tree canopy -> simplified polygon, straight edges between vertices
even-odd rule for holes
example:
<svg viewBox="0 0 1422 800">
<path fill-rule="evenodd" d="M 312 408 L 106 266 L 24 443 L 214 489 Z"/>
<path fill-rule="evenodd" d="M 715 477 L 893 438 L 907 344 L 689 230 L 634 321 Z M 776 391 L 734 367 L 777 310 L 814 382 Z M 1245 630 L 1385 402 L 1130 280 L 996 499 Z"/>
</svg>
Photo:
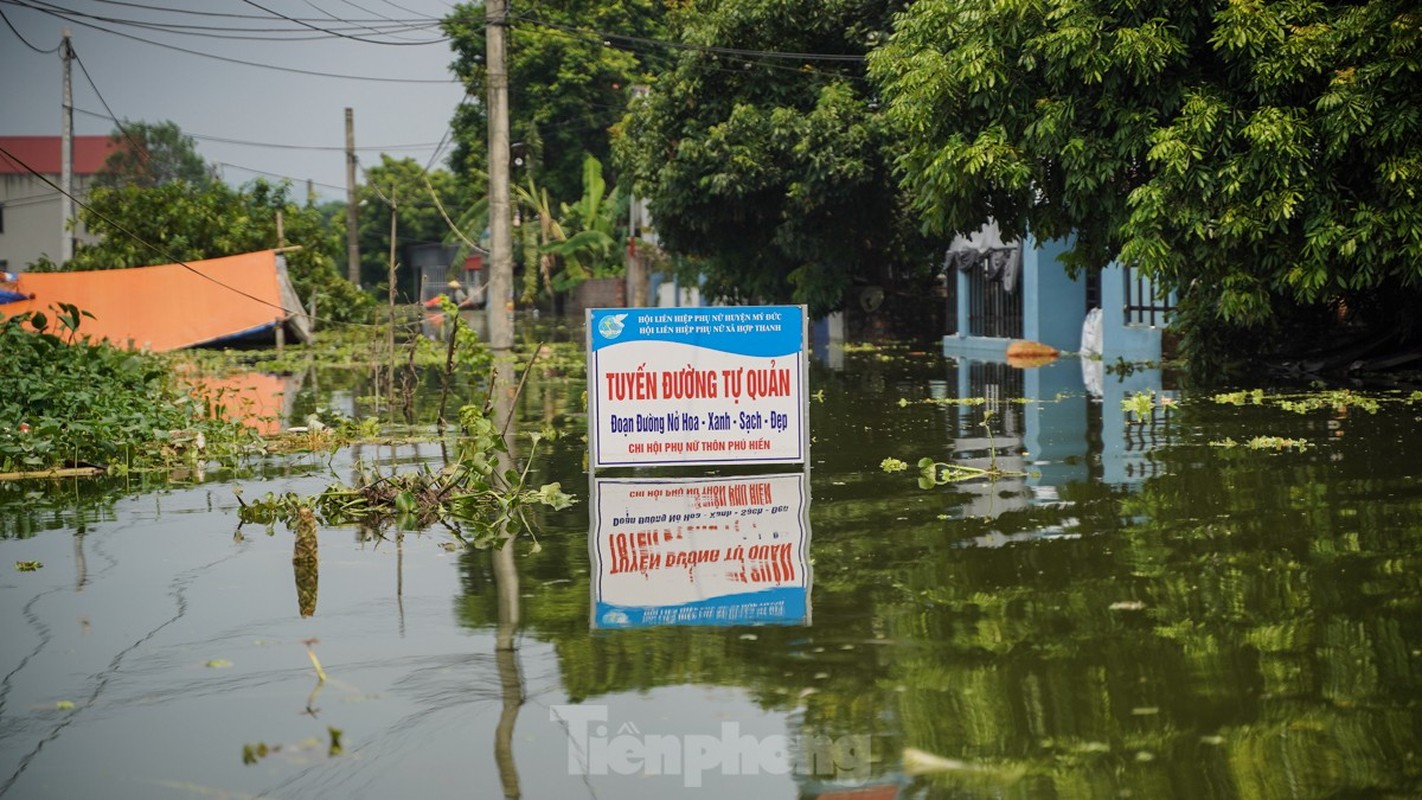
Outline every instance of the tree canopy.
<svg viewBox="0 0 1422 800">
<path fill-rule="evenodd" d="M 1227 342 L 1236 351 L 1246 342 L 1278 346 L 1265 335 L 1312 331 L 1343 316 L 1358 327 L 1404 332 L 1417 322 L 1422 285 L 1422 12 L 1409 0 L 1327 3 L 1297 0 L 1188 4 L 1115 0 L 921 0 L 897 16 L 890 41 L 870 56 L 870 75 L 882 88 L 890 117 L 905 140 L 898 171 L 927 229 L 943 233 L 973 229 L 990 216 L 1007 230 L 1030 231 L 1043 238 L 1073 235 L 1072 265 L 1093 268 L 1117 257 L 1142 269 L 1178 294 L 1187 342 L 1198 359 Z"/>
<path fill-rule="evenodd" d="M 547 188 L 555 201 L 571 201 L 583 195 L 583 160 L 590 155 L 610 165 L 609 131 L 624 113 L 634 85 L 644 82 L 649 71 L 647 61 L 661 58 L 661 51 L 642 42 L 662 36 L 663 1 L 657 0 L 555 0 L 512 15 L 507 30 L 511 141 L 520 144 L 521 169 L 532 173 L 539 185 Z M 482 2 L 457 5 L 443 23 L 457 58 L 452 67 L 467 86 L 472 99 L 457 110 L 452 125 L 457 145 L 450 164 L 459 176 L 487 172 L 487 136 L 485 46 L 485 8 Z"/>
<path fill-rule="evenodd" d="M 894 277 L 926 272 L 932 259 L 905 208 L 890 166 L 897 144 L 864 79 L 863 56 L 887 28 L 895 2 L 746 2 L 742 0 L 710 0 L 682 7 L 668 19 L 679 46 L 674 66 L 654 81 L 647 96 L 634 105 L 615 142 L 618 163 L 633 174 L 637 193 L 647 198 L 654 227 L 667 250 L 703 259 L 709 274 L 705 291 L 735 299 L 806 302 L 814 315 L 839 308 L 852 285 L 889 283 Z"/>
<path fill-rule="evenodd" d="M 396 258 L 403 271 L 397 277 L 397 288 L 418 290 L 410 276 L 408 250 L 411 245 L 454 242 L 460 240 L 449 224 L 459 219 L 472 201 L 471 182 L 457 180 L 448 170 L 439 169 L 426 171 L 418 162 L 408 158 L 398 159 L 382 154 L 380 163 L 366 170 L 363 182 L 357 190 L 358 213 L 357 220 L 358 241 L 361 255 L 362 285 L 369 287 L 387 282 L 390 248 L 392 203 L 395 209 Z M 461 231 L 471 239 L 478 240 L 483 230 Z M 340 232 L 344 232 L 344 220 L 337 220 Z"/>
<path fill-rule="evenodd" d="M 110 134 L 110 139 L 117 145 L 96 177 L 95 185 L 112 187 L 130 185 L 149 188 L 179 181 L 200 185 L 212 182 L 214 174 L 212 167 L 198 154 L 194 140 L 183 133 L 176 123 L 169 121 L 155 123 L 125 121 Z"/>
<path fill-rule="evenodd" d="M 284 244 L 302 247 L 287 254 L 290 278 L 299 296 L 305 301 L 317 295 L 320 317 L 341 320 L 359 318 L 370 308 L 371 300 L 346 281 L 336 269 L 336 256 L 345 251 L 317 208 L 297 205 L 290 199 L 288 183 L 274 184 L 260 177 L 237 190 L 217 180 L 197 187 L 180 180 L 151 187 L 133 185 L 94 189 L 78 215 L 90 233 L 100 238 L 96 244 L 79 244 L 73 258 L 63 264 L 43 262 L 32 267 L 37 271 L 58 269 L 73 270 L 113 269 L 207 259 L 272 248 Z M 280 242 L 277 235 L 277 214 L 282 216 L 283 233 Z"/>
</svg>

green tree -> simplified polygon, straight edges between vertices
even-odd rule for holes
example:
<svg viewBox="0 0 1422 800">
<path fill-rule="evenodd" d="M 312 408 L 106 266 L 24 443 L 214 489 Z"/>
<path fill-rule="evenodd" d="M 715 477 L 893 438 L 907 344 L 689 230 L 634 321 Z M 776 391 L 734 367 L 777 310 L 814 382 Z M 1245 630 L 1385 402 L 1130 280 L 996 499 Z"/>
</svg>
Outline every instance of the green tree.
<svg viewBox="0 0 1422 800">
<path fill-rule="evenodd" d="M 344 253 L 338 238 L 314 205 L 298 206 L 290 197 L 288 183 L 275 184 L 259 177 L 238 190 L 216 181 L 198 187 L 179 180 L 148 188 L 132 185 L 115 188 L 96 188 L 79 214 L 88 231 L 100 238 L 96 244 L 78 246 L 74 258 L 61 265 L 43 263 L 35 265 L 36 271 L 114 269 L 213 258 L 289 245 L 297 245 L 301 248 L 287 253 L 289 273 L 298 295 L 305 301 L 316 295 L 321 318 L 345 320 L 362 318 L 371 306 L 368 298 L 357 291 L 336 269 L 336 255 Z M 277 214 L 282 215 L 283 242 L 277 240 Z"/>
<path fill-rule="evenodd" d="M 617 234 L 627 206 L 616 187 L 609 193 L 604 179 L 602 165 L 596 158 L 589 156 L 584 161 L 584 190 L 581 198 L 574 204 L 561 203 L 561 217 L 558 224 L 559 238 L 545 246 L 544 251 L 561 259 L 563 270 L 555 279 L 552 288 L 559 290 L 567 289 L 590 278 L 621 274 L 624 264 Z"/>
<path fill-rule="evenodd" d="M 364 181 L 357 190 L 359 209 L 357 219 L 358 242 L 360 248 L 362 285 L 369 287 L 387 284 L 390 257 L 391 207 L 395 207 L 396 227 L 397 290 L 409 296 L 418 291 L 410 266 L 409 248 L 414 245 L 455 242 L 459 238 L 451 228 L 450 222 L 464 215 L 472 197 L 467 184 L 459 181 L 447 170 L 426 170 L 412 158 L 398 159 L 382 154 L 380 164 L 365 171 Z M 466 235 L 477 239 L 482 231 L 463 231 Z M 345 232 L 342 220 L 339 231 Z"/>
<path fill-rule="evenodd" d="M 591 155 L 610 165 L 610 130 L 623 115 L 634 85 L 644 82 L 651 68 L 646 62 L 660 58 L 661 51 L 646 42 L 663 36 L 664 3 L 657 0 L 555 0 L 512 14 L 508 30 L 508 59 L 511 141 L 522 143 L 523 170 L 531 172 L 556 201 L 581 196 L 584 157 Z M 487 136 L 485 48 L 485 8 L 481 2 L 457 5 L 443 24 L 457 58 L 452 67 L 478 101 L 461 105 L 452 124 L 456 146 L 450 163 L 458 175 L 487 171 Z"/>
<path fill-rule="evenodd" d="M 989 216 L 1013 231 L 1031 230 L 1041 238 L 1074 235 L 1071 264 L 1092 269 L 1120 256 L 1179 294 L 1185 343 L 1197 367 L 1210 366 L 1222 353 L 1320 342 L 1332 334 L 1327 324 L 1347 314 L 1352 326 L 1413 335 L 1422 299 L 1422 86 L 1422 15 L 1410 0 L 1325 3 L 1295 0 L 1190 4 L 1104 0 L 1019 1 L 923 0 L 898 15 L 891 41 L 871 55 L 871 75 L 882 88 L 892 119 L 906 139 L 898 170 L 928 228 L 942 233 L 972 229 Z"/>
<path fill-rule="evenodd" d="M 195 140 L 182 133 L 178 125 L 170 120 L 158 123 L 132 122 L 125 120 L 109 136 L 115 147 L 95 179 L 95 186 L 116 187 L 129 185 L 150 188 L 177 181 L 184 181 L 194 185 L 203 185 L 214 181 L 214 170 L 197 152 Z"/>
<path fill-rule="evenodd" d="M 687 7 L 670 17 L 674 34 L 683 45 L 673 69 L 658 77 L 646 98 L 635 104 L 614 141 L 619 164 L 634 176 L 637 195 L 647 197 L 654 228 L 668 252 L 703 259 L 709 276 L 704 290 L 730 299 L 804 302 L 815 315 L 840 307 L 854 284 L 894 285 L 895 279 L 925 274 L 930 265 L 928 241 L 917 234 L 890 168 L 897 145 L 864 80 L 863 54 L 887 28 L 894 3 L 843 2 L 783 3 L 714 0 Z"/>
</svg>

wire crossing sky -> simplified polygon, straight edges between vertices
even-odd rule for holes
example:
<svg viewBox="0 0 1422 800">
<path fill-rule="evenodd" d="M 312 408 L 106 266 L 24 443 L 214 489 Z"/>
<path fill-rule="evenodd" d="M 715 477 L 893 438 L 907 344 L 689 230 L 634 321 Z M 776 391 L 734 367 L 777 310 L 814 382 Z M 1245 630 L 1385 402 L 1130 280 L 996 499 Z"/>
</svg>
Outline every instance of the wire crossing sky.
<svg viewBox="0 0 1422 800">
<path fill-rule="evenodd" d="M 194 9 L 177 0 L 0 0 L 0 105 L 0 135 L 57 135 L 61 132 L 62 72 L 59 45 L 63 29 L 70 29 L 76 60 L 73 78 L 76 135 L 109 135 L 120 122 L 175 122 L 228 182 L 237 186 L 258 177 L 291 180 L 300 199 L 309 180 L 321 200 L 345 198 L 344 108 L 353 108 L 358 155 L 363 169 L 378 164 L 380 153 L 414 160 L 427 168 L 443 166 L 451 146 L 449 122 L 465 91 L 448 68 L 455 57 L 439 24 L 455 5 L 447 0 L 207 0 Z M 631 50 L 702 51 L 727 60 L 727 69 L 769 68 L 800 77 L 813 77 L 819 69 L 864 62 L 858 54 L 773 52 L 691 45 L 557 25 L 524 13 L 512 21 Z"/>
<path fill-rule="evenodd" d="M 438 23 L 454 6 L 445 0 L 205 0 L 201 5 L 171 0 L 0 0 L 0 131 L 0 135 L 60 135 L 62 115 L 62 66 L 57 46 L 66 27 L 79 61 L 72 71 L 75 134 L 107 135 L 115 129 L 114 119 L 155 123 L 170 120 L 196 140 L 201 157 L 218 165 L 224 180 L 237 185 L 259 177 L 291 179 L 299 199 L 310 179 L 320 199 L 345 199 L 344 108 L 354 109 L 356 146 L 363 166 L 378 164 L 380 152 L 439 167 L 448 153 L 448 122 L 465 92 L 447 67 L 455 58 Z"/>
</svg>

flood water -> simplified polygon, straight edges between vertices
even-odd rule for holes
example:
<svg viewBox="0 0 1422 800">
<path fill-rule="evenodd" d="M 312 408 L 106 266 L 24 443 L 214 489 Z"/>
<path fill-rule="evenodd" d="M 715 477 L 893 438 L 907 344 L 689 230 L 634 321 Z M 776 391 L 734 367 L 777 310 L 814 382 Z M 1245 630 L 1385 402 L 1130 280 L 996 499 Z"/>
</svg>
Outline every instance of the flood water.
<svg viewBox="0 0 1422 800">
<path fill-rule="evenodd" d="M 405 532 L 327 526 L 319 530 L 319 575 L 294 569 L 292 532 L 238 524 L 236 491 L 317 493 L 361 462 L 405 469 L 443 459 L 438 442 L 285 457 L 172 485 L 68 482 L 0 486 L 0 795 L 17 798 L 392 797 L 1078 798 L 1402 798 L 1422 795 L 1422 399 L 1403 391 L 1341 396 L 1313 408 L 1242 397 L 1239 405 L 1177 390 L 1155 370 L 1087 375 L 1074 359 L 1030 370 L 897 351 L 830 354 L 810 368 L 811 463 L 806 482 L 782 468 L 761 482 L 783 499 L 787 592 L 752 625 L 736 612 L 678 613 L 674 596 L 647 597 L 666 614 L 599 613 L 594 594 L 611 586 L 590 556 L 589 535 L 609 501 L 735 480 L 726 467 L 683 476 L 622 473 L 595 484 L 586 476 L 580 377 L 531 381 L 519 403 L 522 426 L 561 425 L 564 435 L 536 457 L 533 482 L 559 481 L 580 500 L 567 511 L 537 513 L 537 535 L 494 550 L 458 547 L 445 527 Z M 1006 471 L 1001 477 L 920 487 L 919 458 Z M 361 389 L 305 379 L 294 413 L 318 404 L 355 405 Z M 1122 410 L 1122 400 L 1146 389 L 1167 400 L 1142 417 Z M 1293 440 L 1290 446 L 1245 447 L 1257 435 Z M 886 457 L 906 462 L 906 471 L 881 470 Z M 680 506 L 642 500 L 639 512 Z"/>
</svg>

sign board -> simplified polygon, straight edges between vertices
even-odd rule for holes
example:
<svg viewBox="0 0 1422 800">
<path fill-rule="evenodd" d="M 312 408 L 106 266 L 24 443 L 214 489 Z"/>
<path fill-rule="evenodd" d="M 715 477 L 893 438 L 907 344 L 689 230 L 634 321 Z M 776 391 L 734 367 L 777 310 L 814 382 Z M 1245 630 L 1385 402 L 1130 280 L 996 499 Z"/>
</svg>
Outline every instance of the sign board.
<svg viewBox="0 0 1422 800">
<path fill-rule="evenodd" d="M 598 629 L 682 625 L 810 624 L 809 533 L 807 479 L 803 474 L 708 478 L 594 478 L 591 493 L 592 627 Z"/>
<path fill-rule="evenodd" d="M 659 465 L 805 463 L 808 452 L 807 402 L 808 364 L 806 356 L 807 314 L 804 306 L 596 309 L 587 311 L 590 457 L 591 468 Z"/>
</svg>

